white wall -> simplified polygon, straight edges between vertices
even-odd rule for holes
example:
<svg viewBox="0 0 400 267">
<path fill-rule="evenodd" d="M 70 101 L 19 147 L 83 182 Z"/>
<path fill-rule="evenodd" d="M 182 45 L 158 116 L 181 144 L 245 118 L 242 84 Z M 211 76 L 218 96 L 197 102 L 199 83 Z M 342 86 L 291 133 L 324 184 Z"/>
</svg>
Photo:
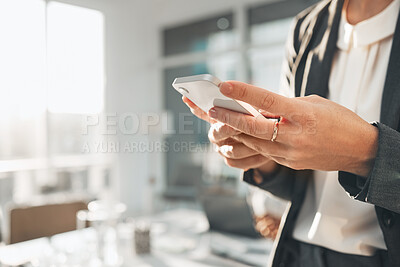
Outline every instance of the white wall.
<svg viewBox="0 0 400 267">
<path fill-rule="evenodd" d="M 116 112 L 120 114 L 126 112 L 142 113 L 147 112 L 161 112 L 163 107 L 163 94 L 160 57 L 161 53 L 161 30 L 167 26 L 177 25 L 239 8 L 243 5 L 251 5 L 262 2 L 269 2 L 267 0 L 133 0 L 62 0 L 62 2 L 95 9 L 104 13 L 105 21 L 106 95 L 106 112 Z M 125 153 L 118 153 L 119 198 L 128 205 L 128 214 L 133 215 L 147 210 L 151 197 L 148 187 L 148 179 L 152 176 L 156 177 L 158 191 L 162 188 L 164 177 L 163 155 L 159 154 L 150 156 L 144 153 L 137 154 Z M 133 137 L 118 134 L 117 138 L 120 143 L 128 141 L 148 142 L 148 136 L 140 134 Z"/>
</svg>

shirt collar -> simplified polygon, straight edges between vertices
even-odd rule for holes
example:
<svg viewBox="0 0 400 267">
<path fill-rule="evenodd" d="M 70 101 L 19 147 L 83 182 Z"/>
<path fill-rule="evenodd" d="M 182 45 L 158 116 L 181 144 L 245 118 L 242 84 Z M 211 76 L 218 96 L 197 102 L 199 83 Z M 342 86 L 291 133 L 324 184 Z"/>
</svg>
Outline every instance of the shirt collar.
<svg viewBox="0 0 400 267">
<path fill-rule="evenodd" d="M 382 11 L 376 15 L 355 25 L 352 25 L 347 22 L 347 15 L 344 8 L 343 9 L 339 27 L 339 34 L 337 44 L 338 48 L 345 50 L 352 48 L 367 46 L 380 41 L 388 37 L 393 35 L 396 27 L 396 23 L 400 8 L 400 0 L 395 0 Z"/>
</svg>

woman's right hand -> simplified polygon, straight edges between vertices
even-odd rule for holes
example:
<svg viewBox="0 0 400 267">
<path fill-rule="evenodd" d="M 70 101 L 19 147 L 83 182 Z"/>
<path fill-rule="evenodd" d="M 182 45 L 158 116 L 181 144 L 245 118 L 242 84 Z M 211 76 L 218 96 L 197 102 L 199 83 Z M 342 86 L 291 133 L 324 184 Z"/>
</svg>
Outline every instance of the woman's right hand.
<svg viewBox="0 0 400 267">
<path fill-rule="evenodd" d="M 210 140 L 216 147 L 217 152 L 224 157 L 225 163 L 229 166 L 245 170 L 252 169 L 258 169 L 263 173 L 268 173 L 273 171 L 278 165 L 268 157 L 262 155 L 233 138 L 238 134 L 244 135 L 243 133 L 234 129 L 228 125 L 217 121 L 211 118 L 202 110 L 186 97 L 183 97 L 183 102 L 190 108 L 191 112 L 199 118 L 208 122 L 211 124 L 208 136 Z"/>
</svg>

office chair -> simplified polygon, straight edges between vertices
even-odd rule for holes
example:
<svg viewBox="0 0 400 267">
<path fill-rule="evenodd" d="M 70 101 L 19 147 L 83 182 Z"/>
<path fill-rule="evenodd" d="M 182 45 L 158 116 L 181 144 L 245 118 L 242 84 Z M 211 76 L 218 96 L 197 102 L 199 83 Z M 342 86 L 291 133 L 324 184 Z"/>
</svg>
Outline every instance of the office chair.
<svg viewBox="0 0 400 267">
<path fill-rule="evenodd" d="M 70 231 L 76 229 L 76 213 L 80 210 L 87 210 L 87 201 L 70 201 L 72 202 L 57 203 L 38 205 L 14 205 L 9 208 L 9 243 L 11 244 L 37 238 L 51 236 L 60 233 Z"/>
</svg>

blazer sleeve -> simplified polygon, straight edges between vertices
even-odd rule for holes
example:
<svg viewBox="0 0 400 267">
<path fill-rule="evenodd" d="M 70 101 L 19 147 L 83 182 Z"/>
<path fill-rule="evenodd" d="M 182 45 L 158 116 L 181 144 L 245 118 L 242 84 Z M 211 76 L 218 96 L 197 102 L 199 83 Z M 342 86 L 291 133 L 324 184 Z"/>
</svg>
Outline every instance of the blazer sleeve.
<svg viewBox="0 0 400 267">
<path fill-rule="evenodd" d="M 362 177 L 346 172 L 339 172 L 339 182 L 351 197 L 357 200 L 373 204 L 380 207 L 390 210 L 397 213 L 400 213 L 400 133 L 385 125 L 380 123 L 373 123 L 379 129 L 378 146 L 377 156 L 376 156 L 373 167 L 368 177 Z"/>
</svg>

